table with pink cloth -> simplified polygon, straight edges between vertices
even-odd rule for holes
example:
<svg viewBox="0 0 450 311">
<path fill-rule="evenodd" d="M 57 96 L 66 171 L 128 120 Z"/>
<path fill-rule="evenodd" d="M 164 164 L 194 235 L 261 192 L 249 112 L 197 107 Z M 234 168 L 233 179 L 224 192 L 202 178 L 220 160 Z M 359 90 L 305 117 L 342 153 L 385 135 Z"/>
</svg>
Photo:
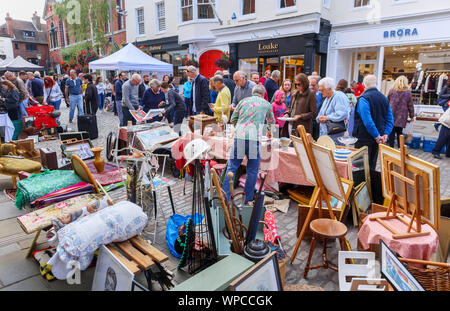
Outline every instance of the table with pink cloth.
<svg viewBox="0 0 450 311">
<path fill-rule="evenodd" d="M 379 244 L 379 239 L 383 240 L 390 249 L 397 253 L 402 257 L 411 259 L 426 260 L 430 260 L 431 255 L 436 252 L 439 244 L 439 238 L 435 230 L 429 224 L 422 225 L 422 232 L 430 231 L 430 235 L 400 239 L 394 239 L 391 232 L 384 227 L 379 222 L 370 220 L 369 217 L 376 216 L 382 216 L 386 215 L 386 212 L 380 212 L 367 216 L 358 234 L 358 238 L 364 249 L 368 249 L 371 244 Z M 391 227 L 398 232 L 406 232 L 407 228 L 405 224 L 396 219 L 383 220 Z M 409 217 L 404 219 L 409 221 Z"/>
<path fill-rule="evenodd" d="M 292 146 L 287 150 L 283 150 L 277 146 L 274 149 L 273 144 L 271 150 L 268 149 L 269 144 L 262 142 L 261 145 L 261 159 L 260 170 L 267 171 L 267 177 L 266 182 L 271 183 L 276 182 L 311 186 L 311 184 L 307 181 L 294 148 Z M 193 133 L 189 132 L 180 139 L 184 145 L 193 140 L 200 138 L 207 142 L 211 147 L 209 154 L 212 158 L 219 159 L 228 159 L 233 144 L 233 140 L 217 136 L 203 136 L 198 133 Z M 340 177 L 348 179 L 348 169 L 347 162 L 336 161 L 336 166 Z M 246 160 L 244 160 L 242 165 L 246 165 Z"/>
</svg>

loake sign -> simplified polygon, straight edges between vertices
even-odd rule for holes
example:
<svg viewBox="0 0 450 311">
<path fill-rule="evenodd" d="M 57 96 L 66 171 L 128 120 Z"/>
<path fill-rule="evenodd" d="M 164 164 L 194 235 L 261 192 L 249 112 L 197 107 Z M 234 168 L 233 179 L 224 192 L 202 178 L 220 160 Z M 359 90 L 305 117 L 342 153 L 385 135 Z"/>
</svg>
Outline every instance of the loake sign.
<svg viewBox="0 0 450 311">
<path fill-rule="evenodd" d="M 279 44 L 277 43 L 271 42 L 268 44 L 258 44 L 258 54 L 273 53 L 278 53 L 279 51 Z"/>
<path fill-rule="evenodd" d="M 294 37 L 289 37 L 272 39 L 266 40 L 245 42 L 237 44 L 237 50 L 238 58 L 247 58 L 261 56 L 273 56 L 294 55 L 305 54 L 305 40 L 304 36 L 292 36 Z"/>
</svg>

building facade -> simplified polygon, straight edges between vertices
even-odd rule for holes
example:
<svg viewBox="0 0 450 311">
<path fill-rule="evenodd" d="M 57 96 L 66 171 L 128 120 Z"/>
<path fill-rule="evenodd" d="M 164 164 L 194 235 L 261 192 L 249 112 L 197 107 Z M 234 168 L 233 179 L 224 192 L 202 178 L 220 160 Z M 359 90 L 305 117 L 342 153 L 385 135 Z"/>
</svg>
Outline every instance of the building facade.
<svg viewBox="0 0 450 311">
<path fill-rule="evenodd" d="M 222 54 L 229 53 L 232 62 L 231 71 L 242 70 L 248 73 L 255 71 L 263 72 L 267 69 L 279 69 L 282 73 L 283 78 L 292 78 L 296 73 L 317 71 L 325 73 L 328 38 L 331 28 L 328 11 L 324 9 L 322 1 L 290 0 L 259 1 L 255 0 L 211 0 L 185 0 L 161 1 L 127 0 L 128 15 L 127 19 L 130 26 L 127 32 L 127 41 L 142 46 L 150 46 L 150 50 L 161 47 L 162 54 L 170 54 L 161 59 L 173 62 L 175 67 L 183 68 L 178 58 L 194 58 L 198 63 L 202 74 L 210 78 L 218 68 L 213 64 Z M 175 44 L 177 39 L 176 53 L 164 48 L 164 44 Z M 157 49 L 154 54 L 161 51 Z"/>
<path fill-rule="evenodd" d="M 362 1 L 346 0 L 339 4 L 333 1 L 330 6 L 332 13 L 331 21 L 333 26 L 331 31 L 328 55 L 327 74 L 337 79 L 345 78 L 350 81 L 361 81 L 366 74 L 375 74 L 378 78 L 378 84 L 384 93 L 387 93 L 394 79 L 401 75 L 406 75 L 410 82 L 414 82 L 413 89 L 417 102 L 428 103 L 433 103 L 437 96 L 437 86 L 436 77 L 450 73 L 450 34 L 447 30 L 450 23 L 450 6 L 448 1 L 444 0 L 429 1 L 423 0 L 368 0 Z M 422 81 L 418 81 L 421 71 L 425 72 Z M 432 77 L 427 80 L 428 75 Z M 429 85 L 424 84 L 428 81 Z"/>
<path fill-rule="evenodd" d="M 49 55 L 48 45 L 46 33 L 46 26 L 41 23 L 40 18 L 35 11 L 30 21 L 14 20 L 7 12 L 4 24 L 0 26 L 0 33 L 5 37 L 9 37 L 11 41 L 13 54 L 13 58 L 20 56 L 31 63 L 42 66 L 46 66 Z"/>
<path fill-rule="evenodd" d="M 79 43 L 71 32 L 70 27 L 67 23 L 59 18 L 55 11 L 56 0 L 46 0 L 45 3 L 43 15 L 47 25 L 47 34 L 49 45 L 49 51 L 50 55 L 49 60 L 49 68 L 53 69 L 56 73 L 61 73 L 60 65 L 63 60 L 62 55 L 62 49 L 75 45 Z M 100 52 L 100 56 L 110 54 L 113 46 L 112 38 L 114 35 L 114 44 L 117 46 L 121 46 L 126 43 L 126 19 L 124 15 L 119 13 L 117 9 L 118 7 L 120 11 L 125 10 L 125 0 L 111 0 L 112 15 L 113 33 L 111 33 L 111 21 L 108 21 L 107 25 L 105 25 L 106 33 L 105 35 L 108 39 L 108 43 L 104 49 Z"/>
<path fill-rule="evenodd" d="M 14 59 L 12 40 L 10 36 L 6 34 L 1 34 L 0 32 L 0 67 L 3 65 L 7 64 L 9 62 Z"/>
</svg>

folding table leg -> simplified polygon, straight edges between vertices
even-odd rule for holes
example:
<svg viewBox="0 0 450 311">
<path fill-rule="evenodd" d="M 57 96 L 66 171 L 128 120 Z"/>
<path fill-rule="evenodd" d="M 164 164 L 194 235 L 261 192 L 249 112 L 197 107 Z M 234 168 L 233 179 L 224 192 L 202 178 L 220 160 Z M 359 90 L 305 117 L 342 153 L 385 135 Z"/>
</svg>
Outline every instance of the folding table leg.
<svg viewBox="0 0 450 311">
<path fill-rule="evenodd" d="M 28 258 L 31 254 L 35 245 L 36 245 L 37 241 L 38 238 L 41 232 L 41 229 L 37 231 L 35 236 L 33 240 L 27 253 L 25 258 Z"/>
<path fill-rule="evenodd" d="M 174 203 L 173 200 L 170 186 L 167 187 L 170 200 L 173 213 L 173 214 L 177 213 L 175 211 Z"/>
</svg>

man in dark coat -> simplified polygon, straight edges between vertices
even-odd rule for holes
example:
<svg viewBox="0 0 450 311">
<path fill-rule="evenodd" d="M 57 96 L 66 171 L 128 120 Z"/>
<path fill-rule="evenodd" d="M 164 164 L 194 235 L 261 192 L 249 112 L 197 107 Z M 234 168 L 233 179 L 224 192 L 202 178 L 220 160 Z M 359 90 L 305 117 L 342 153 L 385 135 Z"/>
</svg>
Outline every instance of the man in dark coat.
<svg viewBox="0 0 450 311">
<path fill-rule="evenodd" d="M 266 89 L 269 101 L 273 98 L 274 93 L 279 89 L 278 84 L 279 79 L 280 81 L 281 75 L 281 74 L 279 70 L 274 70 L 271 75 L 271 77 L 266 80 L 264 84 L 264 86 Z"/>
<path fill-rule="evenodd" d="M 194 115 L 198 114 L 203 113 L 210 115 L 212 115 L 211 109 L 209 108 L 210 98 L 210 93 L 208 80 L 203 76 L 198 73 L 197 69 L 193 66 L 189 66 L 187 69 L 187 73 L 189 77 L 193 79 L 192 95 L 191 97 L 193 102 L 192 107 L 192 114 Z"/>
</svg>

